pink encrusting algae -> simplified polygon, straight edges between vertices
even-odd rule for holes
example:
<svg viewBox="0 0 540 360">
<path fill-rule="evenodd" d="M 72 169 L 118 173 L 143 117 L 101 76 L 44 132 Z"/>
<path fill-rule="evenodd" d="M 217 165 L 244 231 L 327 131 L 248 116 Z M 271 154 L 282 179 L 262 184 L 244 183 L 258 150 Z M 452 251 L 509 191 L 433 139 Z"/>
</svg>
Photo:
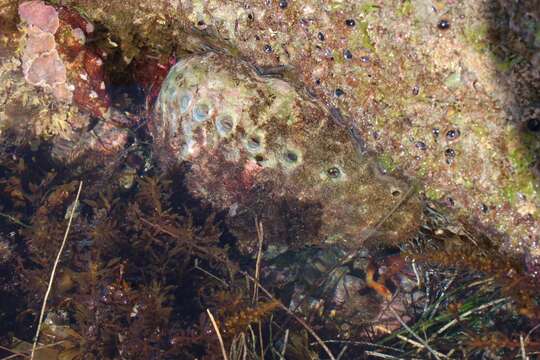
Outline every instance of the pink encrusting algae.
<svg viewBox="0 0 540 360">
<path fill-rule="evenodd" d="M 23 72 L 26 81 L 32 85 L 50 89 L 54 95 L 58 100 L 70 102 L 72 98 L 72 94 L 66 82 L 67 80 L 66 68 L 57 50 L 54 35 L 58 29 L 60 23 L 58 13 L 54 7 L 45 4 L 41 1 L 31 1 L 22 3 L 19 7 L 19 14 L 21 18 L 28 26 L 25 45 L 22 58 L 23 64 Z"/>
<path fill-rule="evenodd" d="M 34 26 L 40 29 L 41 31 L 53 34 L 58 30 L 59 22 L 58 14 L 54 7 L 47 5 L 42 1 L 34 1 L 23 2 L 19 7 L 19 15 L 23 21 L 30 25 Z"/>
</svg>

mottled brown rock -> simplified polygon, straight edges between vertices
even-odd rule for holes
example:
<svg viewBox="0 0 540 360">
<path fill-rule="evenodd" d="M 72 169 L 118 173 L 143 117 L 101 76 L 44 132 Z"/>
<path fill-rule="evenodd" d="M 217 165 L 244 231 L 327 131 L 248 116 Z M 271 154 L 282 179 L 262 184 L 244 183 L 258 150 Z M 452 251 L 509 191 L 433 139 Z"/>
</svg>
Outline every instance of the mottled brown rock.
<svg viewBox="0 0 540 360">
<path fill-rule="evenodd" d="M 540 8 L 536 2 L 490 1 L 379 0 L 373 1 L 309 1 L 290 2 L 286 8 L 280 8 L 277 1 L 248 0 L 233 2 L 221 0 L 136 1 L 126 2 L 71 0 L 64 3 L 74 4 L 108 27 L 120 43 L 126 63 L 138 57 L 144 47 L 167 56 L 211 47 L 231 53 L 261 67 L 287 66 L 286 77 L 311 89 L 322 101 L 340 109 L 345 119 L 355 124 L 367 146 L 379 153 L 379 162 L 389 171 L 398 168 L 423 182 L 427 199 L 451 208 L 460 220 L 479 226 L 513 253 L 523 253 L 525 248 L 537 253 L 540 240 L 540 209 L 539 182 L 535 170 L 540 144 L 538 135 L 523 129 L 524 116 L 528 107 L 538 108 L 540 93 L 540 73 L 538 69 L 538 50 L 540 46 L 537 29 Z M 448 141 L 445 133 L 454 128 L 460 129 L 461 137 Z M 444 19 L 446 26 L 438 26 Z"/>
</svg>

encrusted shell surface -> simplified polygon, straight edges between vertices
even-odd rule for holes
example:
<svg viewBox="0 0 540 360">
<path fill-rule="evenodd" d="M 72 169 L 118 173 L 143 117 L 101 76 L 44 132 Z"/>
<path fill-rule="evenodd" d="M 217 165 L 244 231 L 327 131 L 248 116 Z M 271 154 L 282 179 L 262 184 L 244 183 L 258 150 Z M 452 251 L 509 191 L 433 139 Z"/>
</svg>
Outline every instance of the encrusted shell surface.
<svg viewBox="0 0 540 360">
<path fill-rule="evenodd" d="M 380 226 L 384 219 L 409 191 L 409 185 L 402 181 L 381 173 L 367 155 L 360 156 L 346 131 L 330 120 L 321 106 L 303 96 L 288 83 L 280 79 L 258 77 L 250 66 L 234 58 L 214 53 L 182 59 L 170 71 L 159 94 L 151 127 L 158 159 L 166 166 L 186 162 L 190 164 L 186 182 L 189 192 L 194 196 L 204 200 L 217 209 L 229 209 L 230 223 L 236 234 L 242 234 L 248 229 L 255 229 L 254 220 L 256 216 L 265 226 L 265 236 L 268 241 L 277 241 L 289 244 L 312 242 L 339 243 L 349 247 L 360 246 L 367 237 L 396 242 L 406 238 L 416 226 L 420 211 L 419 203 L 415 198 L 404 201 L 401 207 Z"/>
</svg>

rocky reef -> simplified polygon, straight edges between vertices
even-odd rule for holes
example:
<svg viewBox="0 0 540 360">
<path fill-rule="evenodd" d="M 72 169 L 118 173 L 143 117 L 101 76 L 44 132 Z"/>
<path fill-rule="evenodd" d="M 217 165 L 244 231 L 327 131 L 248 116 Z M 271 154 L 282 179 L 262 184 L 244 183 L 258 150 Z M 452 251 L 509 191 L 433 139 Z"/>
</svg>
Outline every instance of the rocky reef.
<svg viewBox="0 0 540 360">
<path fill-rule="evenodd" d="M 0 356 L 27 354 L 48 282 L 52 287 L 36 357 L 105 359 L 112 358 L 222 358 L 218 336 L 222 335 L 229 358 L 277 359 L 389 357 L 470 358 L 532 356 L 540 350 L 538 276 L 540 272 L 539 223 L 539 13 L 535 2 L 427 0 L 364 1 L 208 0 L 133 1 L 71 0 L 0 0 L 0 299 Z M 62 239 L 70 235 L 54 282 L 48 277 Z M 74 194 L 82 178 L 83 190 L 78 204 Z M 72 228 L 64 228 L 69 214 L 73 215 Z"/>
<path fill-rule="evenodd" d="M 536 253 L 540 230 L 537 225 L 539 204 L 537 171 L 538 129 L 536 113 L 538 98 L 538 8 L 531 3 L 523 6 L 502 0 L 493 2 L 425 1 L 298 2 L 284 1 L 164 1 L 119 3 L 113 2 L 68 1 L 107 26 L 124 52 L 128 63 L 137 56 L 188 52 L 211 48 L 228 52 L 253 64 L 263 71 L 280 75 L 295 83 L 301 83 L 328 106 L 341 110 L 339 118 L 357 129 L 366 145 L 378 154 L 379 162 L 388 172 L 398 168 L 423 182 L 427 198 L 451 209 L 462 220 L 481 227 L 504 245 L 511 253 Z"/>
</svg>

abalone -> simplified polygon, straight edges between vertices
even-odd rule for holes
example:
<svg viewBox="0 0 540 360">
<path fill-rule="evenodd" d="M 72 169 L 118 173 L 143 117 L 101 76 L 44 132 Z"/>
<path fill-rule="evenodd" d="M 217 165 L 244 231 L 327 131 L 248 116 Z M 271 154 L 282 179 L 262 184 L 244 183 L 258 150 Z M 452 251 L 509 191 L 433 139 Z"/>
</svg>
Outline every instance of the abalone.
<svg viewBox="0 0 540 360">
<path fill-rule="evenodd" d="M 266 244 L 282 244 L 288 247 L 309 244 L 337 244 L 351 250 L 363 245 L 368 238 L 385 243 L 395 243 L 407 238 L 417 227 L 421 212 L 420 201 L 414 196 L 410 196 L 410 186 L 405 180 L 382 173 L 369 155 L 360 155 L 347 130 L 333 121 L 324 107 L 285 80 L 259 76 L 252 66 L 231 56 L 215 53 L 208 53 L 184 58 L 171 68 L 163 84 L 156 102 L 150 127 L 154 142 L 154 151 L 159 162 L 166 168 L 183 162 L 189 166 L 185 176 L 188 193 L 219 210 L 228 210 L 228 225 L 245 245 L 244 250 L 251 252 L 255 247 L 255 217 L 264 224 Z"/>
</svg>

